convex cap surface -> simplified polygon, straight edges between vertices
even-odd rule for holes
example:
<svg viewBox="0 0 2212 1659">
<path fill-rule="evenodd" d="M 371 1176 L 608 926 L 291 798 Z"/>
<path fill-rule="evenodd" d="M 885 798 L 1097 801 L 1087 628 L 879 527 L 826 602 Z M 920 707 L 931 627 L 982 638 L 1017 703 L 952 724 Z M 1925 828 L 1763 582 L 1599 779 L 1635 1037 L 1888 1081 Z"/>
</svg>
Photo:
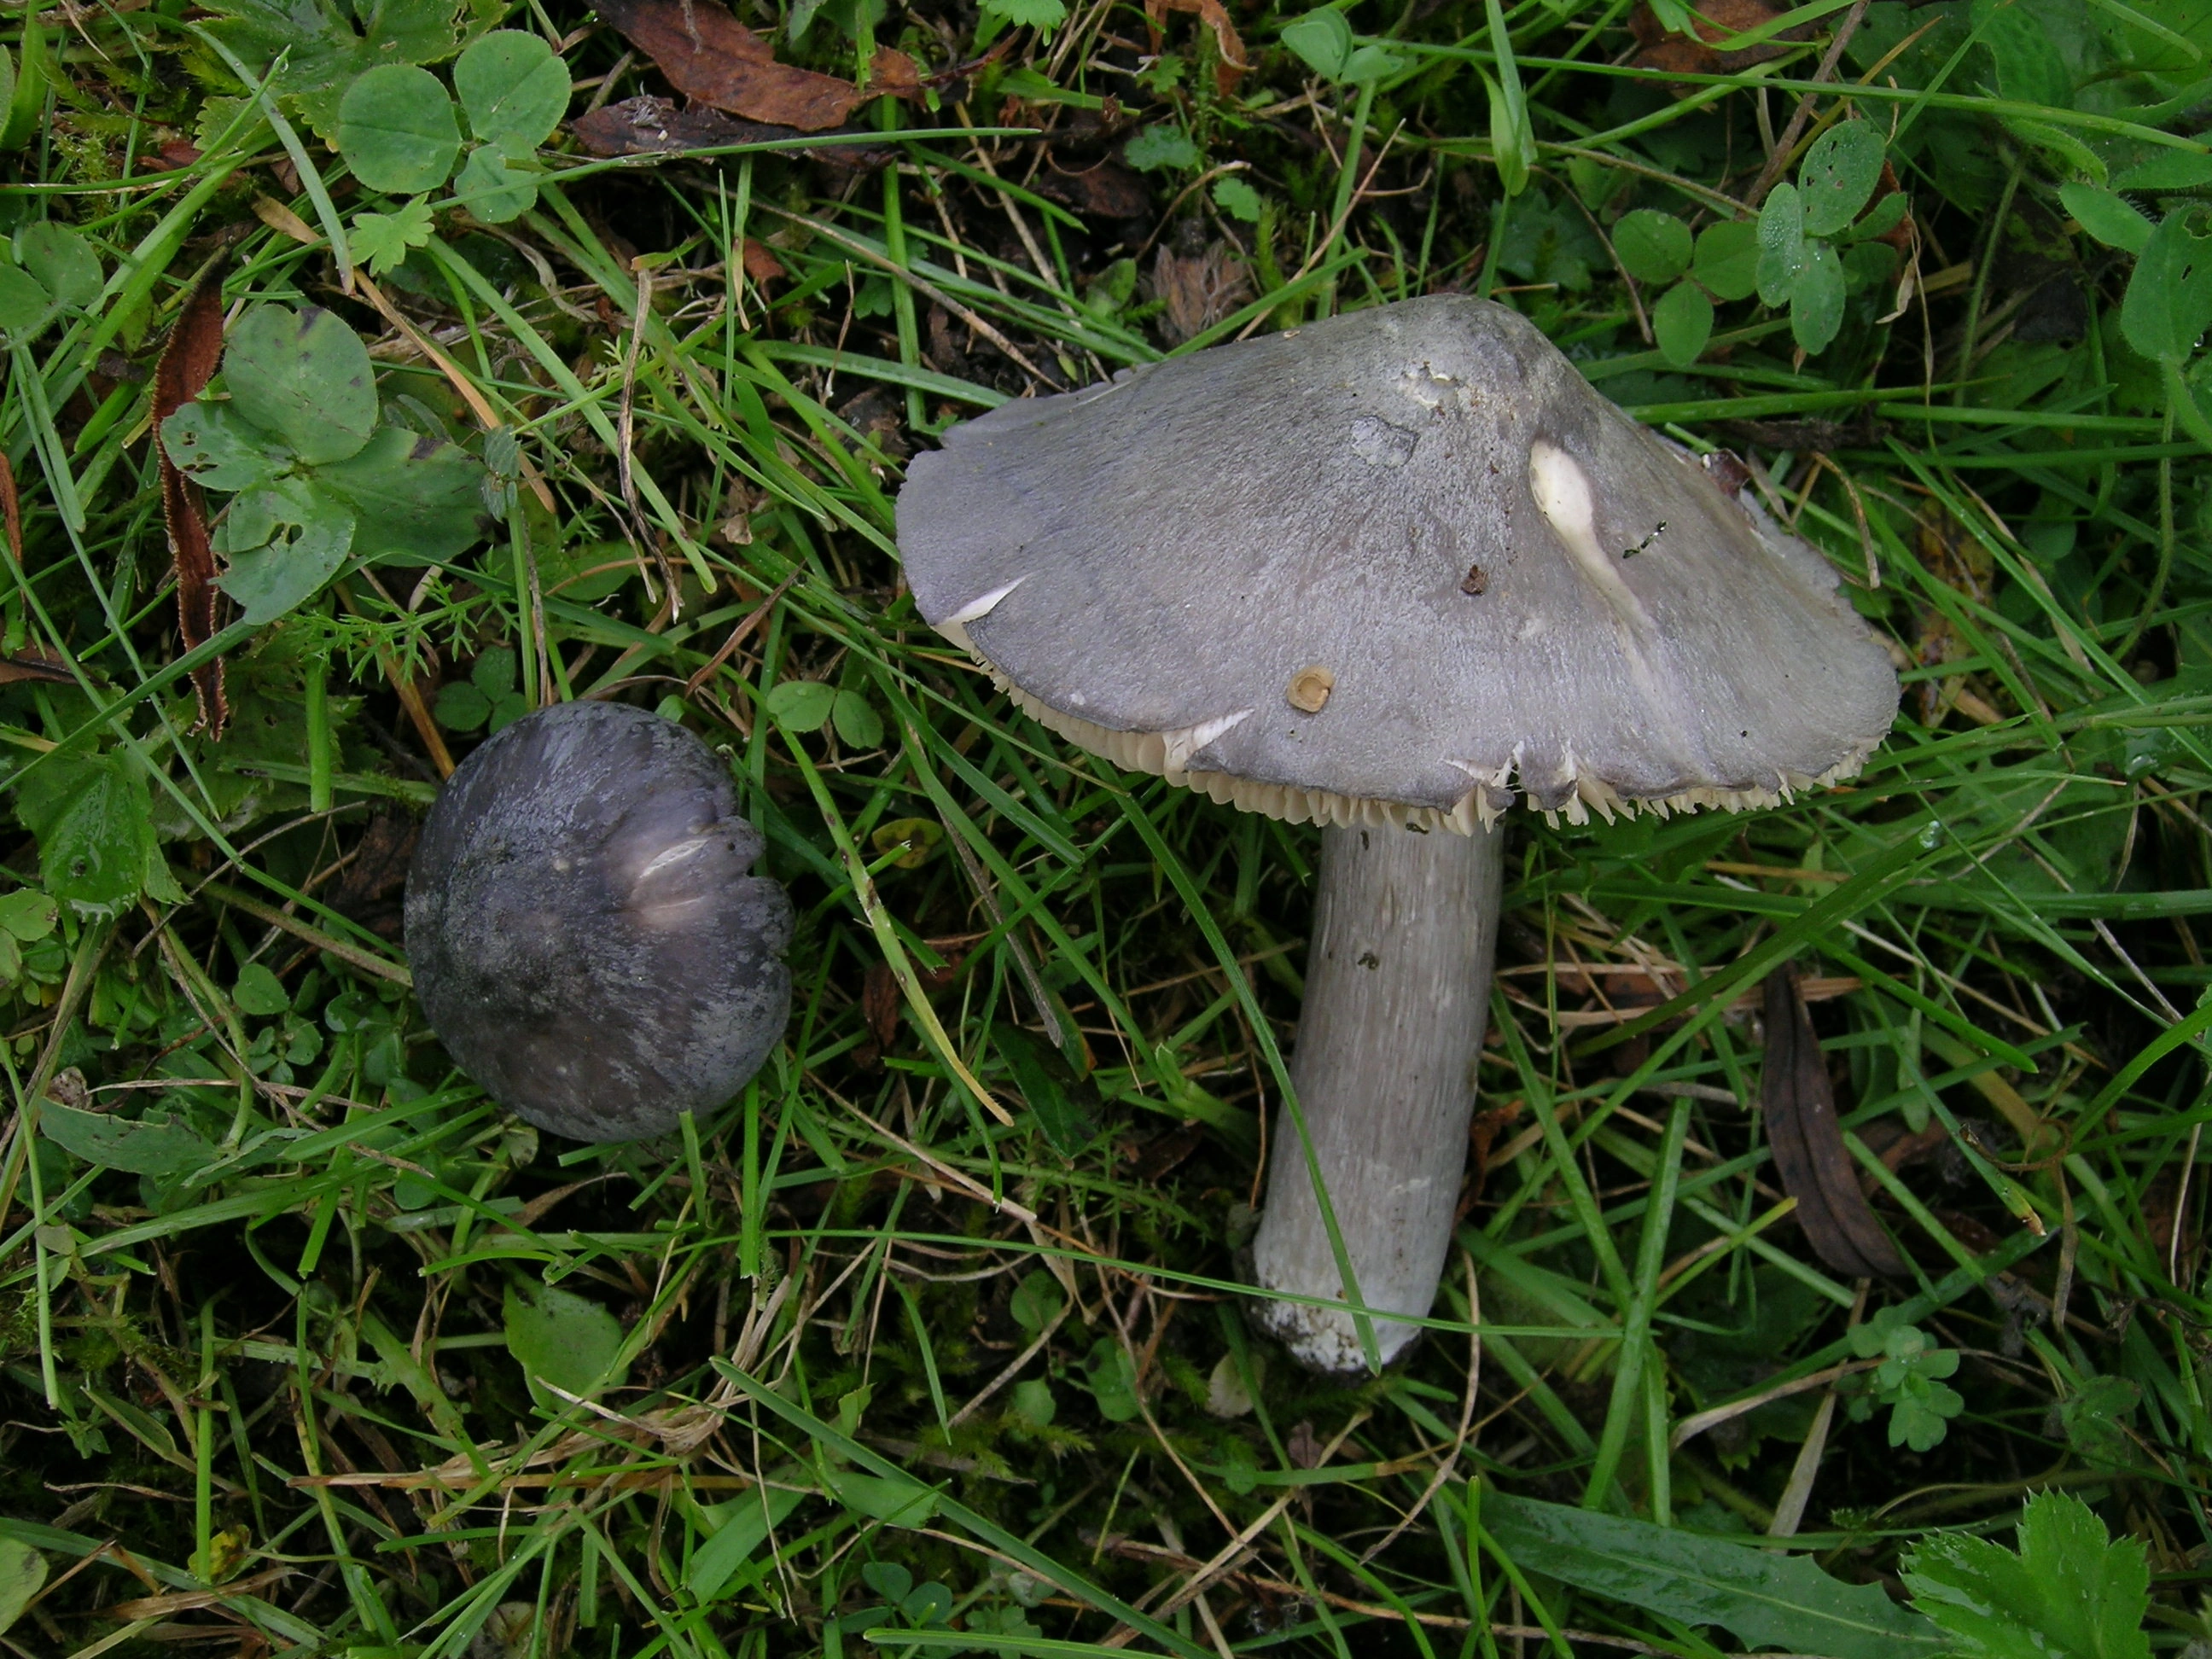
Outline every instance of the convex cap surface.
<svg viewBox="0 0 2212 1659">
<path fill-rule="evenodd" d="M 764 847 L 759 833 L 737 814 L 727 768 L 709 747 L 680 726 L 635 708 L 580 701 L 543 710 L 510 725 L 474 751 L 451 777 L 428 817 L 407 881 L 406 945 L 418 997 L 452 1058 L 492 1097 L 539 1127 L 583 1140 L 635 1139 L 674 1128 L 682 1112 L 719 1107 L 753 1075 L 781 1035 L 788 1009 L 790 905 L 779 884 L 746 873 Z"/>
<path fill-rule="evenodd" d="M 1889 659 L 1817 553 L 1719 489 L 1695 460 L 1625 416 L 1527 320 L 1499 304 L 1447 295 L 1396 303 L 1122 373 L 1110 384 L 1003 406 L 948 433 L 943 450 L 915 458 L 897 506 L 899 548 L 922 616 L 985 662 L 1030 713 L 1086 749 L 1293 822 L 1415 823 L 1468 830 L 1516 799 L 1580 821 L 1590 811 L 1754 805 L 1855 772 L 1892 722 L 1899 692 Z"/>
</svg>

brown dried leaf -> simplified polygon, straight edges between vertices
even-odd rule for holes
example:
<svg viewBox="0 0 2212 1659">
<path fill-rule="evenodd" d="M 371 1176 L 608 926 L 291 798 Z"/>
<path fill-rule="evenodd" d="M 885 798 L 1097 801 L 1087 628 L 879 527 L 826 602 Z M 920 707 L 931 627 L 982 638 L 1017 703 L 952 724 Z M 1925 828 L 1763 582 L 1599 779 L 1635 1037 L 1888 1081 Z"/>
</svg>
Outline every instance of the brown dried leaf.
<svg viewBox="0 0 2212 1659">
<path fill-rule="evenodd" d="M 1141 175 L 1119 162 L 1108 158 L 1080 170 L 1062 171 L 1047 157 L 1048 163 L 1030 182 L 1040 194 L 1072 207 L 1080 213 L 1110 219 L 1127 220 L 1143 216 L 1150 208 L 1150 192 Z"/>
<path fill-rule="evenodd" d="M 1732 74 L 1784 54 L 1786 43 L 1807 38 L 1808 26 L 1802 25 L 1753 46 L 1729 52 L 1716 51 L 1711 43 L 1727 40 L 1773 21 L 1783 10 L 1761 0 L 1700 0 L 1691 19 L 1696 39 L 1668 32 L 1647 3 L 1639 5 L 1631 17 L 1629 27 L 1640 48 L 1632 61 L 1639 67 L 1674 74 Z"/>
<path fill-rule="evenodd" d="M 794 127 L 737 120 L 704 105 L 684 109 L 666 99 L 643 94 L 591 112 L 571 123 L 571 130 L 591 154 L 604 156 L 676 153 L 745 144 L 767 143 L 803 137 Z M 889 146 L 869 145 L 825 145 L 799 152 L 825 166 L 853 171 L 877 169 L 893 158 Z"/>
<path fill-rule="evenodd" d="M 864 977 L 862 1002 L 864 1020 L 879 1048 L 890 1049 L 897 1037 L 902 1005 L 901 992 L 888 964 L 879 963 L 871 967 Z"/>
<path fill-rule="evenodd" d="M 0 685 L 26 681 L 65 685 L 77 683 L 61 656 L 40 647 L 27 646 L 14 653 L 0 657 Z"/>
<path fill-rule="evenodd" d="M 1848 1276 L 1902 1275 L 1907 1267 L 1878 1223 L 1857 1183 L 1856 1166 L 1843 1139 L 1826 1066 L 1793 970 L 1784 965 L 1765 981 L 1765 1054 L 1760 1096 L 1768 1139 L 1784 1191 L 1797 1200 L 1796 1217 L 1816 1255 L 1828 1267 Z"/>
<path fill-rule="evenodd" d="M 1163 30 L 1168 11 L 1194 13 L 1214 33 L 1219 60 L 1216 67 L 1217 87 L 1221 96 L 1231 95 L 1241 76 L 1249 66 L 1241 39 L 1233 25 L 1221 0 L 1146 0 L 1146 14 L 1156 35 Z"/>
<path fill-rule="evenodd" d="M 741 252 L 741 263 L 746 276 L 757 285 L 765 286 L 771 282 L 787 279 L 787 273 L 774 251 L 760 240 L 747 236 L 744 241 Z"/>
<path fill-rule="evenodd" d="M 605 0 L 599 13 L 652 59 L 677 91 L 702 103 L 751 119 L 814 133 L 843 124 L 860 105 L 878 95 L 911 95 L 920 88 L 914 60 L 888 47 L 879 49 L 870 64 L 870 84 L 866 89 L 846 81 L 775 61 L 770 45 L 713 0 Z"/>
<path fill-rule="evenodd" d="M 216 632 L 218 592 L 211 584 L 216 574 L 201 491 L 175 467 L 160 435 L 161 422 L 204 391 L 221 359 L 223 344 L 222 265 L 219 263 L 204 275 L 183 307 L 155 370 L 152 404 L 160 487 L 177 576 L 179 632 L 187 651 L 204 644 Z M 198 704 L 198 726 L 219 740 L 228 718 L 222 661 L 218 657 L 196 670 L 191 676 Z"/>
<path fill-rule="evenodd" d="M 1158 250 L 1151 281 L 1153 295 L 1163 303 L 1162 325 L 1172 344 L 1182 344 L 1224 319 L 1252 296 L 1249 275 L 1243 262 L 1227 246 L 1218 245 L 1184 255 L 1164 245 Z"/>
</svg>

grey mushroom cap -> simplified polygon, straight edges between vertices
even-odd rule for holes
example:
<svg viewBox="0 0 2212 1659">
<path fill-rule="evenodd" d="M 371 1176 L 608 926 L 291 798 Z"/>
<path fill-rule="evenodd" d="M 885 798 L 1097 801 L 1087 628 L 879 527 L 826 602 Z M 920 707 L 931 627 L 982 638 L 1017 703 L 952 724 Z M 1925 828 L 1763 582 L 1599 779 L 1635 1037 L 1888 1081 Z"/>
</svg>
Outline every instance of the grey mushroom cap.
<svg viewBox="0 0 2212 1659">
<path fill-rule="evenodd" d="M 1030 712 L 1087 749 L 1294 822 L 1413 823 L 1469 831 L 1523 797 L 1536 809 L 1567 815 L 1764 804 L 1856 771 L 1893 720 L 1899 686 L 1887 652 L 1849 605 L 1825 558 L 1718 487 L 1695 459 L 1625 416 L 1525 319 L 1492 302 L 1447 295 L 1400 302 L 1147 366 L 1081 392 L 1010 403 L 947 434 L 944 449 L 915 459 L 897 504 L 898 545 L 923 617 L 981 659 Z"/>
<path fill-rule="evenodd" d="M 629 1140 L 675 1128 L 682 1113 L 720 1106 L 756 1073 L 782 1034 L 791 980 L 780 957 L 790 938 L 792 909 L 780 884 L 747 873 L 764 847 L 759 833 L 737 814 L 727 766 L 697 736 L 637 708 L 580 701 L 543 710 L 509 725 L 471 754 L 448 781 L 428 817 L 409 873 L 405 904 L 406 948 L 418 996 L 447 1053 L 493 1097 L 538 1126 L 584 1141 Z"/>
</svg>

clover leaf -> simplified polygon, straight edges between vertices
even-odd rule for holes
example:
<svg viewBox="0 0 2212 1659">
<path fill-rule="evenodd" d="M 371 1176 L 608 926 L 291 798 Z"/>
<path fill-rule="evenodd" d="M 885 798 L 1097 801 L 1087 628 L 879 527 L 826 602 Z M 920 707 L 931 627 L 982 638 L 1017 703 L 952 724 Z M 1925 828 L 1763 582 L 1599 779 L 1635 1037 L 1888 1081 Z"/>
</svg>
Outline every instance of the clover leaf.
<svg viewBox="0 0 2212 1659">
<path fill-rule="evenodd" d="M 439 80 L 426 70 L 410 64 L 387 64 L 369 70 L 348 86 L 338 105 L 337 147 L 357 179 L 371 188 L 402 196 L 434 189 L 449 176 L 462 142 L 452 101 Z"/>
<path fill-rule="evenodd" d="M 351 559 L 424 561 L 458 554 L 477 538 L 483 512 L 481 464 L 444 438 L 384 424 L 368 349 L 350 328 L 330 313 L 264 303 L 249 312 L 230 331 L 221 368 L 228 399 L 210 395 L 180 408 L 161 426 L 163 450 L 181 471 L 205 488 L 234 494 L 217 523 L 213 546 L 230 562 L 217 582 L 255 625 L 274 620 L 309 599 Z"/>
<path fill-rule="evenodd" d="M 47 220 L 27 224 L 15 234 L 10 250 L 13 262 L 0 253 L 0 327 L 23 342 L 33 337 L 64 311 L 81 311 L 97 301 L 104 283 L 99 259 L 90 245 L 75 230 Z"/>
<path fill-rule="evenodd" d="M 454 86 L 474 137 L 510 160 L 521 160 L 533 154 L 553 133 L 568 109 L 571 82 L 565 65 L 547 43 L 536 34 L 517 30 L 496 30 L 480 38 L 464 52 L 453 67 Z"/>
<path fill-rule="evenodd" d="M 1624 268 L 1638 281 L 1654 283 L 1670 283 L 1690 267 L 1693 248 L 1692 234 L 1686 224 L 1674 216 L 1644 208 L 1626 214 L 1613 228 L 1614 249 Z"/>
<path fill-rule="evenodd" d="M 265 304 L 248 311 L 230 332 L 223 360 L 224 377 L 238 413 L 253 425 L 280 438 L 301 460 L 311 465 L 343 460 L 361 452 L 375 429 L 378 409 L 373 368 L 365 346 L 353 331 L 332 313 L 312 307 L 296 313 L 283 306 Z"/>
<path fill-rule="evenodd" d="M 1918 1328 L 1898 1319 L 1894 1310 L 1886 1310 L 1874 1320 L 1852 1330 L 1850 1339 L 1854 1352 L 1862 1358 L 1881 1358 L 1868 1383 L 1851 1397 L 1850 1413 L 1855 1420 L 1864 1420 L 1876 1406 L 1889 1407 L 1888 1443 L 1925 1453 L 1945 1439 L 1949 1420 L 1963 1409 L 1964 1401 L 1944 1380 L 1957 1373 L 1960 1357 L 1957 1350 L 1936 1347 Z"/>
</svg>

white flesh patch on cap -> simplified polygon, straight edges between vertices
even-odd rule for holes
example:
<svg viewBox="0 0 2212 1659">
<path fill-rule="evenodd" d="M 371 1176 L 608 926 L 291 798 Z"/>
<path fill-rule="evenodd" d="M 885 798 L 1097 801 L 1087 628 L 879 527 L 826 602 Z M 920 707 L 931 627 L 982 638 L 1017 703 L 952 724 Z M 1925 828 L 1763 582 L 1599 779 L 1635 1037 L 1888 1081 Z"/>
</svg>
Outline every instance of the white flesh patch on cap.
<svg viewBox="0 0 2212 1659">
<path fill-rule="evenodd" d="M 1540 440 L 1531 446 L 1528 474 L 1528 488 L 1539 508 L 1581 571 L 1618 617 L 1637 636 L 1648 637 L 1654 631 L 1651 619 L 1598 540 L 1595 529 L 1595 503 L 1587 475 L 1577 461 L 1559 448 Z"/>
<path fill-rule="evenodd" d="M 963 625 L 987 616 L 1017 587 L 1030 578 L 1026 574 L 977 597 L 947 617 L 938 626 L 941 629 L 946 624 Z"/>
<path fill-rule="evenodd" d="M 1597 538 L 1594 496 L 1586 471 L 1570 454 L 1541 439 L 1531 445 L 1528 476 L 1530 495 L 1579 571 L 1612 612 L 1616 634 L 1630 674 L 1656 721 L 1655 736 L 1681 769 L 1693 774 L 1703 769 L 1690 760 L 1691 749 L 1676 700 L 1664 692 L 1644 647 L 1659 635 L 1652 619 Z M 1567 806 L 1571 822 L 1583 822 L 1579 801 Z M 1574 782 L 1571 770 L 1560 782 Z"/>
<path fill-rule="evenodd" d="M 1191 757 L 1249 718 L 1254 710 L 1249 708 L 1182 728 L 1156 733 L 1164 745 L 1164 757 L 1170 775 L 1186 771 Z"/>
<path fill-rule="evenodd" d="M 641 866 L 630 884 L 629 904 L 635 917 L 647 927 L 669 929 L 684 923 L 690 912 L 713 895 L 698 890 L 686 867 L 713 844 L 714 836 L 701 834 L 676 842 L 653 856 Z"/>
</svg>

